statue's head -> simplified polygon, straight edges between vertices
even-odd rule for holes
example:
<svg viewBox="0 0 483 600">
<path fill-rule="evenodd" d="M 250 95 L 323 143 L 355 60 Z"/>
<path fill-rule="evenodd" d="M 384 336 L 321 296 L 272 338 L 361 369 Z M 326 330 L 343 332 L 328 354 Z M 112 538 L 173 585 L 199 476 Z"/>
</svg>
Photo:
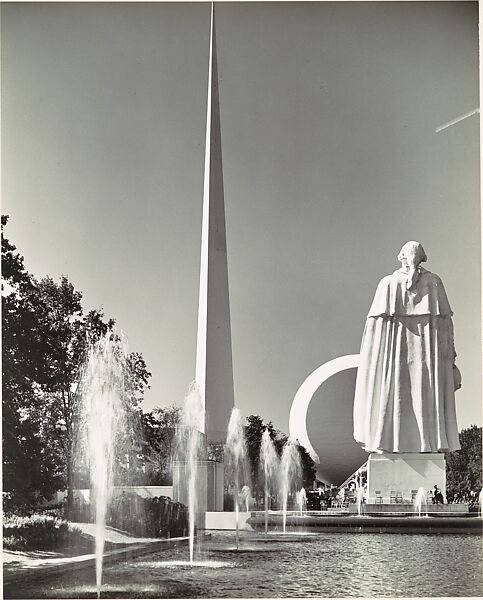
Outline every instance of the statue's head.
<svg viewBox="0 0 483 600">
<path fill-rule="evenodd" d="M 416 268 L 421 262 L 427 261 L 427 257 L 423 247 L 419 242 L 413 241 L 409 241 L 403 245 L 397 257 L 404 267 L 412 269 Z"/>
</svg>

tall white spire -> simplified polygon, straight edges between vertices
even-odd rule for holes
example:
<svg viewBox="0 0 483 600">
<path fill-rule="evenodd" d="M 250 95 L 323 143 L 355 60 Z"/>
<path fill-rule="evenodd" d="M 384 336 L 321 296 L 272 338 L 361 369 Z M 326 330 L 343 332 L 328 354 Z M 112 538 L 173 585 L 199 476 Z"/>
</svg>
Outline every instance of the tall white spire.
<svg viewBox="0 0 483 600">
<path fill-rule="evenodd" d="M 226 238 L 220 119 L 214 3 L 211 7 L 211 26 L 209 60 L 205 157 L 200 275 L 200 277 L 196 368 L 196 381 L 205 409 L 205 431 L 209 442 L 225 441 L 230 412 L 234 405 L 233 376 Z"/>
</svg>

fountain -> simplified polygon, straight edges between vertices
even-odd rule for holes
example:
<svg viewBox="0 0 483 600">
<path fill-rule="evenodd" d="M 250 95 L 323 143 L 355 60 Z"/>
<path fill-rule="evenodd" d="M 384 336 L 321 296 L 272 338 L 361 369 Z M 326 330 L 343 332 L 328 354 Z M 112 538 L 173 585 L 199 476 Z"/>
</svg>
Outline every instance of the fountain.
<svg viewBox="0 0 483 600">
<path fill-rule="evenodd" d="M 246 512 L 249 512 L 250 503 L 251 495 L 249 486 L 245 485 L 242 487 L 241 494 L 241 501 L 244 502 Z"/>
<path fill-rule="evenodd" d="M 426 492 L 425 488 L 421 487 L 418 490 L 414 499 L 414 510 L 418 512 L 418 516 L 421 517 L 422 506 L 426 504 Z"/>
<path fill-rule="evenodd" d="M 303 516 L 303 509 L 305 505 L 306 507 L 306 493 L 305 488 L 302 487 L 297 493 L 296 495 L 297 501 L 298 507 L 299 505 L 300 516 Z"/>
<path fill-rule="evenodd" d="M 265 523 L 265 533 L 268 534 L 268 508 L 270 493 L 270 489 L 279 471 L 280 464 L 280 460 L 277 454 L 268 429 L 267 428 L 263 431 L 260 452 L 260 462 L 263 468 L 264 482 L 264 501 Z"/>
<path fill-rule="evenodd" d="M 234 485 L 234 503 L 236 526 L 236 547 L 238 550 L 239 544 L 239 514 L 240 492 L 240 483 L 246 483 L 246 447 L 243 424 L 240 410 L 236 407 L 232 409 L 228 426 L 228 430 L 225 450 L 226 470 L 226 478 Z M 244 484 L 244 489 L 249 487 Z"/>
<path fill-rule="evenodd" d="M 281 490 L 283 517 L 283 533 L 286 534 L 286 522 L 288 497 L 294 485 L 297 485 L 297 480 L 299 477 L 301 469 L 300 458 L 298 447 L 293 440 L 289 438 L 283 449 L 281 460 Z"/>
<path fill-rule="evenodd" d="M 176 433 L 176 449 L 175 454 L 179 464 L 183 466 L 187 488 L 188 517 L 189 521 L 189 564 L 193 567 L 194 557 L 194 542 L 195 528 L 198 509 L 199 463 L 203 456 L 204 442 L 202 433 L 204 414 L 200 393 L 194 381 L 190 386 L 188 393 L 185 398 L 182 409 L 180 423 Z"/>
<path fill-rule="evenodd" d="M 359 478 L 357 479 L 356 480 L 356 498 L 358 514 L 359 517 L 362 516 L 362 506 L 364 501 L 365 495 L 365 488 L 362 484 Z"/>
<path fill-rule="evenodd" d="M 101 594 L 103 560 L 106 532 L 106 519 L 108 503 L 111 495 L 113 480 L 113 461 L 117 443 L 126 426 L 127 418 L 124 384 L 126 357 L 126 346 L 122 340 L 112 334 L 108 334 L 90 346 L 84 367 L 80 387 L 79 427 L 77 431 L 76 448 L 77 460 L 89 464 L 92 493 L 91 501 L 95 509 L 96 532 L 95 537 L 96 575 L 97 597 Z"/>
</svg>

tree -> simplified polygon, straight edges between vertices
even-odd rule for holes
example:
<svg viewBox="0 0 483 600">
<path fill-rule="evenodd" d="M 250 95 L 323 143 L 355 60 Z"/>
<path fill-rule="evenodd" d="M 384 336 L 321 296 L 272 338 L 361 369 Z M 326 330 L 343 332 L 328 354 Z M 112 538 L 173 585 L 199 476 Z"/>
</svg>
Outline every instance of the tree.
<svg viewBox="0 0 483 600">
<path fill-rule="evenodd" d="M 257 415 L 251 415 L 246 418 L 247 425 L 245 427 L 245 437 L 247 448 L 247 452 L 251 478 L 253 488 L 252 492 L 254 497 L 257 497 L 262 491 L 259 485 L 260 452 L 262 437 L 264 431 L 266 427 L 261 417 Z"/>
<path fill-rule="evenodd" d="M 210 460 L 220 462 L 224 462 L 225 456 L 225 444 L 222 442 L 209 442 L 207 450 L 207 459 Z"/>
<path fill-rule="evenodd" d="M 114 335 L 115 320 L 105 318 L 101 309 L 84 313 L 81 302 L 83 296 L 63 275 L 58 283 L 49 277 L 37 280 L 24 269 L 24 260 L 3 234 L 9 217 L 2 217 L 2 256 L 3 261 L 2 304 L 4 317 L 2 326 L 3 338 L 4 431 L 8 433 L 4 441 L 4 456 L 6 467 L 5 488 L 18 498 L 25 498 L 31 503 L 38 497 L 48 497 L 56 489 L 67 489 L 69 508 L 73 503 L 73 474 L 74 428 L 78 418 L 80 383 L 82 378 L 82 370 L 90 345 L 108 333 Z M 125 379 L 126 397 L 134 415 L 139 413 L 139 404 L 147 387 L 150 374 L 140 353 L 130 353 L 125 362 Z M 133 419 L 133 427 L 127 435 L 126 443 L 135 436 L 136 419 Z M 36 465 L 25 472 L 24 465 Z M 137 450 L 130 444 L 131 453 Z"/>
<path fill-rule="evenodd" d="M 58 465 L 55 444 L 44 444 L 41 436 L 42 410 L 39 393 L 46 379 L 48 367 L 44 351 L 43 337 L 40 325 L 38 300 L 35 289 L 36 282 L 24 266 L 24 260 L 3 233 L 9 216 L 2 216 L 2 334 L 3 443 L 3 485 L 14 505 L 27 505 L 33 503 L 37 497 L 49 495 L 60 483 L 61 475 Z"/>
<path fill-rule="evenodd" d="M 256 415 L 250 415 L 246 420 L 245 435 L 249 465 L 250 465 L 251 477 L 254 489 L 254 496 L 258 496 L 262 494 L 263 490 L 259 482 L 260 464 L 260 451 L 263 432 L 267 429 L 274 444 L 275 449 L 278 455 L 282 455 L 283 449 L 288 440 L 288 436 L 279 430 L 275 429 L 271 422 L 265 424 L 260 416 Z M 315 478 L 316 471 L 314 462 L 306 450 L 303 446 L 298 445 L 298 450 L 300 455 L 302 470 L 302 479 L 304 487 L 310 488 Z"/>
<path fill-rule="evenodd" d="M 482 428 L 474 425 L 462 430 L 459 435 L 461 449 L 447 454 L 446 459 L 447 496 L 456 500 L 470 501 L 477 496 L 482 487 Z"/>
<path fill-rule="evenodd" d="M 105 321 L 101 310 L 93 310 L 84 315 L 81 303 L 82 293 L 76 290 L 66 277 L 62 276 L 58 284 L 50 277 L 44 278 L 34 284 L 32 294 L 36 302 L 38 336 L 42 341 L 42 349 L 45 363 L 38 394 L 41 404 L 41 410 L 44 417 L 41 422 L 40 434 L 42 438 L 56 444 L 59 455 L 59 461 L 62 466 L 63 487 L 67 489 L 67 503 L 70 510 L 73 505 L 74 473 L 73 475 L 74 433 L 79 405 L 80 384 L 82 377 L 82 368 L 87 356 L 89 345 L 113 330 L 115 322 L 112 318 Z"/>
<path fill-rule="evenodd" d="M 176 442 L 176 429 L 180 420 L 180 408 L 173 406 L 165 408 L 156 408 L 151 411 L 142 415 L 143 437 L 142 446 L 143 444 L 142 457 L 146 479 L 145 483 L 153 485 L 172 485 L 172 476 L 171 463 L 175 448 Z"/>
<path fill-rule="evenodd" d="M 116 484 L 121 485 L 128 485 L 147 484 L 145 475 L 146 465 L 144 450 L 145 431 L 143 421 L 143 415 L 141 404 L 145 392 L 149 387 L 148 383 L 151 376 L 141 353 L 133 352 L 122 357 L 124 376 L 123 394 L 124 416 L 124 423 L 114 458 L 116 473 Z"/>
<path fill-rule="evenodd" d="M 311 456 L 303 446 L 299 445 L 298 448 L 299 451 L 302 469 L 302 484 L 305 489 L 311 489 L 314 482 L 316 478 L 316 469 L 315 464 Z"/>
<path fill-rule="evenodd" d="M 304 447 L 298 443 L 296 439 L 297 448 L 299 453 L 301 468 L 301 482 L 303 487 L 307 489 L 311 488 L 316 477 L 316 469 L 315 464 L 310 455 Z M 279 456 L 281 456 L 285 445 L 289 439 L 287 435 L 279 430 L 274 429 L 271 423 L 269 423 L 271 436 L 276 450 Z"/>
</svg>

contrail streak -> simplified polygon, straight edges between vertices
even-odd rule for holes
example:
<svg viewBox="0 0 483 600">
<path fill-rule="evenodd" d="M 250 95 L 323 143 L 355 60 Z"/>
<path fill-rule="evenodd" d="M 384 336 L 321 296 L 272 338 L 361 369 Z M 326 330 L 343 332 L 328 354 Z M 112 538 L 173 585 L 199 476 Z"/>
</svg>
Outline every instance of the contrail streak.
<svg viewBox="0 0 483 600">
<path fill-rule="evenodd" d="M 440 132 L 445 129 L 471 116 L 480 112 L 480 108 L 477 108 L 456 118 L 453 120 L 439 127 L 435 130 L 436 133 Z"/>
</svg>

